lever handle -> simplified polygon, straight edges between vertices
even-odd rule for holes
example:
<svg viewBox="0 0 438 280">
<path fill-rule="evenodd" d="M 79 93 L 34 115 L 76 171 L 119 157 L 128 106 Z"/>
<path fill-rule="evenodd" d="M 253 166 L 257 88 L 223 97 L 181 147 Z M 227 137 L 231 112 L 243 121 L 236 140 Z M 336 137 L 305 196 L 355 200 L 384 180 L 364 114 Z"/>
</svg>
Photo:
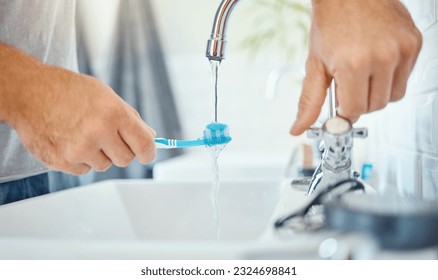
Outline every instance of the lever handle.
<svg viewBox="0 0 438 280">
<path fill-rule="evenodd" d="M 321 139 L 322 137 L 323 132 L 322 128 L 312 127 L 306 131 L 308 139 Z"/>
<path fill-rule="evenodd" d="M 353 133 L 353 137 L 358 138 L 363 138 L 361 139 L 367 138 L 368 134 L 368 129 L 366 128 L 353 128 L 352 133 Z"/>
</svg>

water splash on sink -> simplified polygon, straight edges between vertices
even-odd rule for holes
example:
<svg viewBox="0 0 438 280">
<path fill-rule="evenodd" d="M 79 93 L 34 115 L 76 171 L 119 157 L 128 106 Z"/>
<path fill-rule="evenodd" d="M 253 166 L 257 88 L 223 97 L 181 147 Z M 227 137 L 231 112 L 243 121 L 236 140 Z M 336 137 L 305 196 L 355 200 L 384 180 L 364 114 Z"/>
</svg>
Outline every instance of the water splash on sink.
<svg viewBox="0 0 438 280">
<path fill-rule="evenodd" d="M 218 241 L 220 238 L 221 227 L 220 226 L 220 217 L 219 194 L 220 185 L 219 174 L 219 170 L 218 159 L 220 152 L 224 149 L 225 145 L 219 145 L 215 146 L 209 147 L 209 151 L 211 155 L 212 159 L 212 163 L 211 168 L 213 177 L 211 190 L 210 194 L 211 200 L 213 207 L 213 217 L 216 228 L 217 236 Z"/>
</svg>

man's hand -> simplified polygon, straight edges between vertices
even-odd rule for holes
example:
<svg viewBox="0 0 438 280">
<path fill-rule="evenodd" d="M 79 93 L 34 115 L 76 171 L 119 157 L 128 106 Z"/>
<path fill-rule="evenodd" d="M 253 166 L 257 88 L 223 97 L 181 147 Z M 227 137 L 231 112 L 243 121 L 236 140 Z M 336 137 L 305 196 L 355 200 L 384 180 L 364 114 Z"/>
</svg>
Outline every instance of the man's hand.
<svg viewBox="0 0 438 280">
<path fill-rule="evenodd" d="M 58 67 L 44 65 L 33 60 L 22 53 L 17 53 L 12 48 L 3 50 L 3 55 L 15 56 L 15 65 L 6 71 L 5 76 L 9 76 L 10 80 L 0 79 L 2 105 L 2 118 L 17 131 L 25 147 L 38 159 L 51 169 L 67 172 L 73 174 L 84 174 L 92 168 L 98 171 L 104 171 L 114 164 L 120 167 L 126 167 L 136 156 L 141 163 L 149 163 L 155 156 L 154 131 L 144 123 L 137 112 L 120 98 L 107 86 L 92 77 L 75 73 Z"/>
<path fill-rule="evenodd" d="M 405 93 L 407 81 L 414 66 L 422 44 L 421 34 L 415 26 L 408 12 L 399 0 L 312 0 L 313 10 L 310 40 L 309 53 L 306 65 L 306 74 L 300 100 L 297 118 L 291 130 L 292 135 L 300 135 L 315 122 L 319 115 L 326 96 L 326 90 L 333 79 L 335 79 L 338 108 L 338 114 L 354 122 L 363 114 L 384 108 L 389 102 L 401 99 Z"/>
</svg>

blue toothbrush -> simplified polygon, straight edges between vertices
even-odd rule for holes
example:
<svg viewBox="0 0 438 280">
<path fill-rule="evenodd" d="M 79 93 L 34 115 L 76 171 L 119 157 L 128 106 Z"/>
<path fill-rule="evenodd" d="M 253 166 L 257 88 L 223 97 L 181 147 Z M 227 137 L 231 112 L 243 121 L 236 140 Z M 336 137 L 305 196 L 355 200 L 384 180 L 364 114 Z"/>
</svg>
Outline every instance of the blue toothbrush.
<svg viewBox="0 0 438 280">
<path fill-rule="evenodd" d="M 223 145 L 228 143 L 232 139 L 229 134 L 229 129 L 228 125 L 220 123 L 209 123 L 206 127 L 203 133 L 203 137 L 195 140 L 180 140 L 160 138 L 155 138 L 156 148 L 162 149 L 183 148 L 193 147 L 200 146 L 208 146 Z"/>
</svg>

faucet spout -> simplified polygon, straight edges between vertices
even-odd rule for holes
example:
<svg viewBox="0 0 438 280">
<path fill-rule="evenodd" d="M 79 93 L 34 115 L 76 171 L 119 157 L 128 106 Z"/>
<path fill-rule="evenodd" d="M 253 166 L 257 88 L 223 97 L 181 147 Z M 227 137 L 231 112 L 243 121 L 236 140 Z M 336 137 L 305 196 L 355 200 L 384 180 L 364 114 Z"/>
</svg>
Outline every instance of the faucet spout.
<svg viewBox="0 0 438 280">
<path fill-rule="evenodd" d="M 227 29 L 228 21 L 233 10 L 239 0 L 223 0 L 219 6 L 216 13 L 214 20 L 212 31 L 210 38 L 207 43 L 206 57 L 210 60 L 220 61 L 225 58 L 226 38 L 226 33 Z"/>
</svg>

